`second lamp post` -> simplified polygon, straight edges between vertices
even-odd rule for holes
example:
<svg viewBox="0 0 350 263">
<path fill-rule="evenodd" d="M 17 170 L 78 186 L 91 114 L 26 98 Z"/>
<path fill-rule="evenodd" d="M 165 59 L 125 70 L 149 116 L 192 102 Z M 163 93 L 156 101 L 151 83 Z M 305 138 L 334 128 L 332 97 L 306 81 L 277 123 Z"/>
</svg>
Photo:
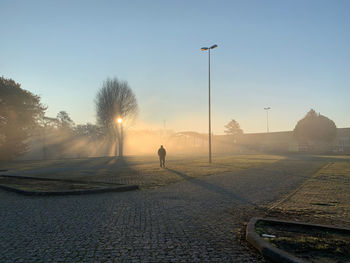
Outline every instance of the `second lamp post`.
<svg viewBox="0 0 350 263">
<path fill-rule="evenodd" d="M 269 133 L 269 125 L 268 112 L 271 108 L 270 107 L 267 107 L 263 109 L 266 111 L 266 119 L 267 129 L 267 133 Z"/>
<path fill-rule="evenodd" d="M 208 84 L 209 102 L 209 163 L 213 162 L 212 161 L 211 144 L 211 139 L 212 135 L 211 134 L 211 98 L 210 81 L 210 50 L 216 48 L 217 46 L 216 44 L 209 47 L 202 47 L 201 50 L 204 51 L 208 51 Z"/>
</svg>

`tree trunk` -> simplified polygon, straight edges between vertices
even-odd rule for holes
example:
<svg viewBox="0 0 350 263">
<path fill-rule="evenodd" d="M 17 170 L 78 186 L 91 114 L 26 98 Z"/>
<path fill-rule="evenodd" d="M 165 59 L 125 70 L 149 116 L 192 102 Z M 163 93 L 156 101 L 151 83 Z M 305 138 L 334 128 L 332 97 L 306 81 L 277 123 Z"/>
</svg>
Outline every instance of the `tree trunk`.
<svg viewBox="0 0 350 263">
<path fill-rule="evenodd" d="M 120 128 L 120 132 L 118 140 L 119 142 L 119 157 L 123 157 L 123 145 L 124 141 L 123 130 L 123 126 L 121 123 Z"/>
</svg>

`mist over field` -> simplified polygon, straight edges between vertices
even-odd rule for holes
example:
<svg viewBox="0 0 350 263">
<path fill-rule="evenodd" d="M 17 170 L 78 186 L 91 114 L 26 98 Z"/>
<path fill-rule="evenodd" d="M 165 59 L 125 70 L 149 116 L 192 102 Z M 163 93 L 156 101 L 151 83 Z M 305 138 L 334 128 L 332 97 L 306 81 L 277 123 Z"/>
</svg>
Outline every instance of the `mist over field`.
<svg viewBox="0 0 350 263">
<path fill-rule="evenodd" d="M 94 157 L 111 156 L 118 156 L 118 145 L 107 138 L 103 137 L 98 137 L 88 136 L 66 131 L 62 131 L 58 129 L 45 130 L 41 129 L 36 132 L 34 136 L 28 139 L 29 151 L 21 158 L 28 159 L 45 159 Z M 208 135 L 195 132 L 176 132 L 168 130 L 125 130 L 124 155 L 152 155 L 157 156 L 157 151 L 161 144 L 165 147 L 169 155 L 187 154 L 200 155 L 208 154 Z M 222 142 L 222 138 L 214 136 L 213 141 L 213 152 L 227 152 L 235 150 L 235 143 L 228 138 L 223 138 L 226 144 Z"/>
<path fill-rule="evenodd" d="M 40 97 L 26 90 L 22 89 L 20 85 L 11 79 L 1 78 L 0 86 L 2 94 L 0 105 L 2 109 L 0 137 L 0 160 L 31 159 L 49 159 L 76 158 L 135 155 L 152 155 L 156 157 L 158 148 L 163 145 L 169 155 L 187 154 L 194 155 L 205 155 L 209 153 L 209 157 L 216 154 L 258 153 L 265 152 L 278 153 L 301 152 L 319 153 L 340 152 L 348 152 L 350 148 L 349 138 L 350 128 L 337 128 L 334 121 L 312 109 L 296 123 L 293 131 L 269 132 L 269 123 L 268 112 L 271 108 L 266 108 L 266 123 L 267 133 L 245 133 L 236 120 L 232 119 L 223 127 L 225 135 L 219 135 L 186 130 L 167 130 L 165 121 L 162 129 L 145 123 L 141 124 L 137 122 L 139 108 L 135 94 L 126 81 L 121 81 L 116 78 L 106 80 L 103 85 L 97 92 L 95 101 L 96 109 L 96 123 L 76 124 L 67 111 L 60 111 L 56 117 L 48 117 L 44 112 L 48 109 L 40 101 Z M 193 119 L 194 126 L 197 120 Z"/>
</svg>

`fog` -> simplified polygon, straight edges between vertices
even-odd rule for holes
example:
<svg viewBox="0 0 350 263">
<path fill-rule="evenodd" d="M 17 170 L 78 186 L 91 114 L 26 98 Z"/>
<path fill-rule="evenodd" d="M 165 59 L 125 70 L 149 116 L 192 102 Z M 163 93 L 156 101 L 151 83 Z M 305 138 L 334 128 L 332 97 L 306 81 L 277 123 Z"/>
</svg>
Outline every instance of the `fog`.
<svg viewBox="0 0 350 263">
<path fill-rule="evenodd" d="M 123 156 L 150 155 L 157 157 L 157 151 L 162 144 L 167 151 L 168 156 L 184 154 L 197 155 L 208 155 L 209 142 L 208 133 L 203 133 L 196 131 L 183 130 L 178 131 L 166 128 L 166 124 L 161 128 L 145 123 L 124 120 L 122 124 L 115 123 L 109 128 L 113 131 L 122 130 L 122 133 L 108 131 L 95 124 L 76 125 L 67 115 L 65 119 L 44 117 L 42 122 L 38 122 L 33 130 L 27 132 L 28 137 L 22 144 L 23 130 L 19 124 L 6 126 L 8 138 L 0 135 L 0 146 L 6 145 L 2 150 L 5 159 L 39 160 L 47 159 L 81 158 L 111 156 L 118 156 L 120 145 L 116 134 L 122 134 Z M 225 128 L 226 135 L 212 135 L 212 154 L 254 153 L 269 152 L 273 153 L 302 152 L 306 151 L 315 153 L 350 152 L 349 140 L 350 136 L 350 128 L 336 128 L 334 122 L 311 109 L 305 117 L 298 122 L 301 130 L 297 134 L 292 131 L 257 133 L 243 133 L 238 123 L 233 120 Z M 10 156 L 11 148 L 22 147 L 22 153 L 15 156 Z M 196 123 L 194 119 L 193 126 Z"/>
<path fill-rule="evenodd" d="M 92 134 L 80 134 L 75 130 L 62 129 L 55 127 L 46 128 L 42 127 L 35 130 L 27 141 L 28 147 L 28 151 L 19 159 L 49 159 L 72 158 L 98 157 L 107 156 L 118 156 L 118 143 L 106 136 L 95 136 Z M 170 155 L 181 154 L 194 154 L 199 155 L 208 153 L 208 134 L 206 134 L 190 131 L 185 131 L 179 132 L 171 130 L 159 129 L 145 129 L 125 128 L 124 145 L 124 155 L 157 155 L 158 149 L 162 144 Z M 232 152 L 237 148 L 229 136 L 220 135 L 222 136 L 213 136 L 213 152 Z"/>
</svg>

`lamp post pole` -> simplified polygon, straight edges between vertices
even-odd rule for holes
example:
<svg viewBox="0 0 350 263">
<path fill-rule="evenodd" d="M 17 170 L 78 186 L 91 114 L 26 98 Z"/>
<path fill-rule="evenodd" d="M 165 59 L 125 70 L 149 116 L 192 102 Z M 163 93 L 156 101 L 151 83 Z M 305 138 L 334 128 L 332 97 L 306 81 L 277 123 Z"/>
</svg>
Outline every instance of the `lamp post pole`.
<svg viewBox="0 0 350 263">
<path fill-rule="evenodd" d="M 268 111 L 272 108 L 268 107 L 263 109 L 266 110 L 266 114 L 267 128 L 267 133 L 269 133 L 269 124 L 268 115 Z"/>
<path fill-rule="evenodd" d="M 201 50 L 203 51 L 207 51 L 208 49 L 208 92 L 209 116 L 209 133 L 208 131 L 209 139 L 209 163 L 213 162 L 212 161 L 212 156 L 211 141 L 212 137 L 211 130 L 211 98 L 210 75 L 210 50 L 216 48 L 217 46 L 218 45 L 214 45 L 210 47 L 202 47 Z"/>
<path fill-rule="evenodd" d="M 209 138 L 209 163 L 213 162 L 212 161 L 211 144 L 211 137 L 212 139 L 211 130 L 211 95 L 210 78 L 210 49 L 208 49 L 208 100 L 209 120 L 209 132 L 208 130 Z"/>
</svg>

